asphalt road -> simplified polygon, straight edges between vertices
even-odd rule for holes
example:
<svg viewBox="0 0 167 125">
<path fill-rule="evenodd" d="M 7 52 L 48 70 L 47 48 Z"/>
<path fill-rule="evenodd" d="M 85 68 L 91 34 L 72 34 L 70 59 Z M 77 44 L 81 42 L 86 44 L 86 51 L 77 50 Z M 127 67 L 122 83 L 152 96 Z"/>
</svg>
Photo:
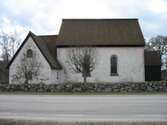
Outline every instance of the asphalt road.
<svg viewBox="0 0 167 125">
<path fill-rule="evenodd" d="M 45 120 L 68 121 L 167 121 L 167 95 L 109 95 L 87 96 L 76 96 L 54 95 L 0 95 L 0 118 L 22 119 L 41 120 Z"/>
</svg>

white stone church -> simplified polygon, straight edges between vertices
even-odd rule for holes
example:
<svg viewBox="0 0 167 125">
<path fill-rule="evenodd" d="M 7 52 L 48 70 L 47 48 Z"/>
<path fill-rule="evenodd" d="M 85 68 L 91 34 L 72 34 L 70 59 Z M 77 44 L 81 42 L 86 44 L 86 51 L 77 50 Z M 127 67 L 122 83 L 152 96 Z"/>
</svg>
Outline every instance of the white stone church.
<svg viewBox="0 0 167 125">
<path fill-rule="evenodd" d="M 72 71 L 71 70 L 68 63 L 68 54 L 70 50 L 74 48 L 78 48 L 87 47 L 95 49 L 95 54 L 96 59 L 95 64 L 95 69 L 91 73 L 90 77 L 88 77 L 88 82 L 145 82 L 144 51 L 144 44 L 145 46 L 144 38 L 137 19 L 64 19 L 61 26 L 60 31 L 58 35 L 48 35 L 40 36 L 30 32 L 29 33 L 16 53 L 12 59 L 9 64 L 9 83 L 25 83 L 25 74 L 28 79 L 29 83 L 36 83 L 57 84 L 65 82 L 79 82 L 83 81 L 82 74 Z M 34 69 L 39 71 L 33 71 Z"/>
</svg>

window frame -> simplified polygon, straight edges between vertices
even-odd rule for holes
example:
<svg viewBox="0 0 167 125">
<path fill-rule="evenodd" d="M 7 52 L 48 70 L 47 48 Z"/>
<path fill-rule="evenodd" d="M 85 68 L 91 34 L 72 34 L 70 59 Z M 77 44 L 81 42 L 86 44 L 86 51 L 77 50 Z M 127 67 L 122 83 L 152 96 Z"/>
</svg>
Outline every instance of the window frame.
<svg viewBox="0 0 167 125">
<path fill-rule="evenodd" d="M 118 59 L 117 55 L 112 55 L 110 59 L 110 76 L 118 76 Z M 113 73 L 113 68 L 114 66 L 114 70 L 115 70 Z M 115 65 L 113 66 L 111 65 Z"/>
<path fill-rule="evenodd" d="M 59 80 L 59 72 L 57 71 L 56 75 L 56 79 Z"/>
<path fill-rule="evenodd" d="M 32 72 L 30 70 L 29 72 L 28 70 L 27 75 L 28 80 L 32 80 L 33 78 Z"/>
<path fill-rule="evenodd" d="M 32 49 L 28 49 L 26 55 L 27 58 L 32 58 L 33 56 L 33 50 Z"/>
</svg>

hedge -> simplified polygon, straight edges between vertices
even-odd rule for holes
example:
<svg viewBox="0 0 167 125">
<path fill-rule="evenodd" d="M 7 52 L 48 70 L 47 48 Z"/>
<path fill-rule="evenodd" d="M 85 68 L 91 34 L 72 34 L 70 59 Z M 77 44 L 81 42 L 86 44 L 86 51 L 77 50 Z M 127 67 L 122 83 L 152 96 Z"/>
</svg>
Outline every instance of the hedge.
<svg viewBox="0 0 167 125">
<path fill-rule="evenodd" d="M 21 92 L 19 91 L 28 92 L 167 92 L 167 81 L 161 81 L 157 82 L 152 82 L 134 83 L 89 83 L 85 84 L 81 83 L 72 83 L 54 84 L 48 84 L 50 85 L 42 84 L 0 84 L 0 92 Z"/>
</svg>

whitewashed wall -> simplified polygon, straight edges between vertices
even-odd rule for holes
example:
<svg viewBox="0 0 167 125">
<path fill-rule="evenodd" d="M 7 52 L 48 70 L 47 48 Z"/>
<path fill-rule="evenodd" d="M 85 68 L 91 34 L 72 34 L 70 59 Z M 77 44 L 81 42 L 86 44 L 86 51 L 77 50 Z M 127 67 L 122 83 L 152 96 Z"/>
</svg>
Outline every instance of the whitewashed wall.
<svg viewBox="0 0 167 125">
<path fill-rule="evenodd" d="M 47 84 L 53 83 L 57 83 L 59 82 L 55 75 L 57 74 L 54 72 L 58 72 L 55 70 L 51 70 L 51 69 L 48 63 L 42 54 L 39 49 L 36 45 L 31 37 L 29 37 L 27 42 L 24 45 L 20 51 L 11 65 L 9 71 L 9 81 L 10 85 L 12 83 L 23 83 L 24 81 L 24 79 L 18 80 L 20 81 L 13 80 L 13 76 L 15 75 L 17 70 L 17 66 L 19 66 L 21 62 L 20 62 L 22 58 L 24 53 L 26 53 L 27 49 L 32 49 L 34 53 L 35 52 L 37 59 L 37 61 L 41 63 L 40 69 L 39 72 L 39 76 L 36 78 L 34 78 L 28 82 L 33 83 L 38 83 L 43 82 Z"/>
<path fill-rule="evenodd" d="M 52 70 L 51 73 L 51 84 L 60 84 L 64 82 L 64 71 L 62 70 Z"/>
<path fill-rule="evenodd" d="M 96 53 L 95 58 L 96 56 L 96 64 L 95 69 L 92 73 L 90 78 L 88 78 L 88 81 L 93 82 L 141 82 L 145 81 L 144 70 L 144 48 L 142 47 L 98 47 L 99 48 L 95 48 Z M 83 80 L 81 74 L 73 72 L 73 71 L 69 69 L 69 66 L 67 62 L 69 49 L 73 49 L 71 48 L 59 48 L 57 49 L 58 59 L 63 66 L 64 69 L 66 74 L 65 77 L 66 81 L 81 81 Z M 110 76 L 110 57 L 113 55 L 117 55 L 118 59 L 118 76 Z"/>
<path fill-rule="evenodd" d="M 91 77 L 87 79 L 89 80 L 87 81 L 94 82 L 141 82 L 145 81 L 144 74 L 144 51 L 143 47 L 112 47 L 114 48 L 106 47 L 97 47 L 99 48 L 95 48 L 96 54 L 95 56 L 96 60 L 95 70 L 91 73 Z M 57 83 L 61 83 L 65 81 L 81 81 L 83 80 L 82 75 L 71 70 L 67 62 L 68 61 L 68 57 L 67 56 L 71 48 L 59 48 L 57 49 L 58 59 L 61 64 L 62 65 L 64 70 L 52 70 L 49 65 L 48 63 L 42 54 L 39 49 L 33 41 L 31 37 L 30 37 L 21 50 L 11 65 L 9 71 L 9 82 L 12 83 L 18 83 L 21 81 L 14 81 L 13 82 L 12 77 L 16 72 L 17 66 L 20 65 L 20 61 L 23 55 L 23 53 L 26 53 L 27 49 L 31 49 L 36 52 L 38 59 L 37 59 L 41 64 L 40 73 L 38 77 L 38 79 L 34 79 L 29 82 L 31 83 L 39 83 L 43 80 L 46 84 Z M 110 76 L 110 57 L 113 55 L 117 55 L 118 59 L 118 76 Z M 24 79 L 22 79 L 22 82 L 24 82 Z"/>
</svg>

